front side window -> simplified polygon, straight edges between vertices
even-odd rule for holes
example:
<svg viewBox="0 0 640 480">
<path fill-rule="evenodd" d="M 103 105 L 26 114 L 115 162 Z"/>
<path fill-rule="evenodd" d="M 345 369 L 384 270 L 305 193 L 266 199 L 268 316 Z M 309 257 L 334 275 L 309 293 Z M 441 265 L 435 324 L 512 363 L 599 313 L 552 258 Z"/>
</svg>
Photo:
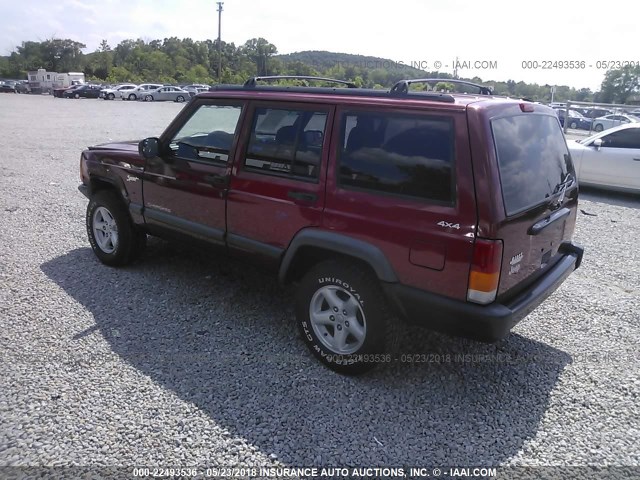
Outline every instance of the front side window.
<svg viewBox="0 0 640 480">
<path fill-rule="evenodd" d="M 453 173 L 454 153 L 454 138 L 453 119 L 420 115 L 366 112 L 366 113 L 350 113 L 343 116 L 341 129 L 343 137 L 339 168 L 339 182 L 342 187 L 364 189 L 377 192 L 407 196 L 452 204 L 454 200 Z"/>
<path fill-rule="evenodd" d="M 173 155 L 186 159 L 221 162 L 227 162 L 242 109 L 240 105 L 209 105 L 201 105 L 178 131 L 170 142 L 170 149 Z"/>
<path fill-rule="evenodd" d="M 282 174 L 311 179 L 317 179 L 319 174 L 327 117 L 327 111 L 265 108 L 257 108 L 254 115 L 250 140 L 245 161 L 245 168 L 252 170 L 258 170 L 263 173 Z"/>
<path fill-rule="evenodd" d="M 622 130 L 608 134 L 602 137 L 602 147 L 636 149 L 640 149 L 640 128 L 634 128 L 632 129 Z"/>
</svg>

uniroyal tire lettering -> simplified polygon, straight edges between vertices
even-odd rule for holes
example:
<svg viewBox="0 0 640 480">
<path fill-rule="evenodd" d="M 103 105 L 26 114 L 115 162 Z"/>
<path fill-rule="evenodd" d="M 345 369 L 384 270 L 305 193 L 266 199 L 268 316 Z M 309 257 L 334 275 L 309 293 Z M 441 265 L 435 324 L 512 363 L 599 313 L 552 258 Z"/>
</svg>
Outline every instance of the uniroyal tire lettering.
<svg viewBox="0 0 640 480">
<path fill-rule="evenodd" d="M 318 283 L 321 284 L 326 284 L 326 283 L 339 285 L 352 294 L 356 297 L 362 306 L 364 306 L 364 302 L 361 298 L 359 294 L 355 289 L 351 287 L 349 283 L 343 282 L 341 279 L 329 277 L 322 277 L 318 279 Z"/>
</svg>

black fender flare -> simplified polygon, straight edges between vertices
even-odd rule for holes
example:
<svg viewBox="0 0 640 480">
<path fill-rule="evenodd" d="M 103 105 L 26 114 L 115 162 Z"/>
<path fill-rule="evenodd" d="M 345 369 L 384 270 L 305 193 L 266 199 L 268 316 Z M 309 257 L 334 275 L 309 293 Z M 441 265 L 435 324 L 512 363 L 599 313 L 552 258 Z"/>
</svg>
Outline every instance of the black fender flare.
<svg viewBox="0 0 640 480">
<path fill-rule="evenodd" d="M 363 261 L 372 268 L 379 280 L 384 282 L 395 283 L 398 279 L 388 259 L 379 248 L 362 240 L 338 233 L 312 228 L 306 228 L 299 232 L 291 242 L 280 264 L 278 279 L 281 283 L 285 283 L 294 260 L 300 249 L 304 247 L 313 247 L 353 257 Z"/>
</svg>

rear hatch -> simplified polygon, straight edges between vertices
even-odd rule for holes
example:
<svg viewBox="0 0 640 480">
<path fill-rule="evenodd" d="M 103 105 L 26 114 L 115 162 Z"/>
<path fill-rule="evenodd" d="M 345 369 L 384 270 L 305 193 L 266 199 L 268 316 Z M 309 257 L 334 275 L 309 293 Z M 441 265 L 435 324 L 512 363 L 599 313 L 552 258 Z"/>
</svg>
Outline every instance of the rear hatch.
<svg viewBox="0 0 640 480">
<path fill-rule="evenodd" d="M 510 110 L 505 114 L 491 119 L 490 124 L 493 137 L 504 210 L 503 220 L 496 225 L 494 238 L 502 240 L 502 261 L 499 286 L 497 293 L 499 299 L 505 299 L 520 292 L 555 264 L 563 254 L 558 250 L 562 243 L 571 239 L 575 225 L 578 195 L 576 176 L 566 142 L 557 118 L 549 109 L 526 103 Z"/>
</svg>

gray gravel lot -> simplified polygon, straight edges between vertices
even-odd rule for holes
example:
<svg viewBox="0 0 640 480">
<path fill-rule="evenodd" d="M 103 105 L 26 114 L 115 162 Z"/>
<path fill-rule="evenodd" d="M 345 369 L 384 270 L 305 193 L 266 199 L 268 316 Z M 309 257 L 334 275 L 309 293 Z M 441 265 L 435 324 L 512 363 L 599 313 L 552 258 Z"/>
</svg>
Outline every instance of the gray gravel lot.
<svg viewBox="0 0 640 480">
<path fill-rule="evenodd" d="M 46 96 L 0 95 L 0 373 L 0 465 L 398 466 L 403 465 L 640 465 L 640 202 L 633 198 L 585 191 L 582 201 L 575 238 L 587 248 L 583 266 L 545 303 L 516 328 L 510 338 L 491 346 L 412 329 L 403 334 L 404 352 L 440 354 L 441 362 L 411 364 L 396 362 L 359 379 L 335 375 L 313 359 L 297 335 L 289 291 L 279 287 L 272 276 L 219 254 L 193 251 L 154 240 L 142 261 L 120 271 L 101 265 L 90 250 L 84 227 L 86 200 L 77 190 L 80 150 L 91 144 L 158 135 L 181 108 L 180 104 L 56 99 Z"/>
</svg>

